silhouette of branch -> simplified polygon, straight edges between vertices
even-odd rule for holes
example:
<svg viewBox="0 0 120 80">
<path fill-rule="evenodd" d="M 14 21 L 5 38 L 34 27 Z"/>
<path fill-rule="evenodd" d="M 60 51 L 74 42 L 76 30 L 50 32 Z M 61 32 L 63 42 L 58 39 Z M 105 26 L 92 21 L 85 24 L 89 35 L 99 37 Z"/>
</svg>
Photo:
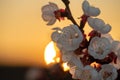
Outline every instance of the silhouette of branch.
<svg viewBox="0 0 120 80">
<path fill-rule="evenodd" d="M 80 28 L 80 27 L 77 23 L 73 17 L 69 6 L 70 2 L 69 0 L 63 0 L 61 1 L 65 4 L 66 8 L 66 9 L 68 12 L 67 18 L 70 20 L 71 20 L 72 23 L 76 25 Z"/>
</svg>

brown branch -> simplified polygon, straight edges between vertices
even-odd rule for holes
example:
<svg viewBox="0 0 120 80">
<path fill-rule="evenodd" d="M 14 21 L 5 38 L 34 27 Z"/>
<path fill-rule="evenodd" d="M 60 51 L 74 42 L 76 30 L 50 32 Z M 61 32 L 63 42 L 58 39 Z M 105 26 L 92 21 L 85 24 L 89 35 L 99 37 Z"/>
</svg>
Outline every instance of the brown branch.
<svg viewBox="0 0 120 80">
<path fill-rule="evenodd" d="M 67 18 L 70 20 L 71 20 L 72 23 L 76 25 L 80 28 L 80 27 L 77 23 L 73 17 L 70 9 L 69 6 L 70 1 L 68 0 L 62 0 L 62 2 L 65 4 L 66 8 L 67 12 L 68 10 L 68 14 Z"/>
</svg>

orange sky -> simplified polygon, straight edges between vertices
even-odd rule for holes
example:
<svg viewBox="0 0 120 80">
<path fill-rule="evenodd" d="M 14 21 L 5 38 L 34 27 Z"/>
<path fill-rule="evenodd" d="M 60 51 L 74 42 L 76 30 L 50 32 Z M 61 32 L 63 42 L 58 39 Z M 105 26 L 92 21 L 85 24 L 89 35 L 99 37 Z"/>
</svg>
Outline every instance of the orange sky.
<svg viewBox="0 0 120 80">
<path fill-rule="evenodd" d="M 49 1 L 57 3 L 60 8 L 64 8 L 64 6 L 61 0 L 0 0 L 0 44 L 0 65 L 15 65 L 22 66 L 27 65 L 38 66 L 42 64 L 44 64 L 44 58 L 43 60 L 45 46 L 51 41 L 50 36 L 52 31 L 51 28 L 56 27 L 63 27 L 68 25 L 72 23 L 66 19 L 65 20 L 60 22 L 58 21 L 52 26 L 46 26 L 46 22 L 44 22 L 41 18 L 41 7 L 49 2 Z M 101 12 L 100 16 L 97 17 L 106 21 L 104 22 L 111 24 L 112 28 L 112 31 L 110 32 L 114 39 L 120 40 L 120 33 L 119 29 L 120 25 L 120 9 L 119 11 L 120 5 L 119 6 L 120 0 L 88 0 L 90 3 L 91 4 L 95 6 L 100 8 Z M 70 6 L 74 17 L 77 21 L 78 23 L 77 17 L 81 16 L 82 15 L 81 4 L 83 0 L 70 0 L 71 2 Z M 86 24 L 86 33 L 88 33 L 89 29 L 89 28 Z"/>
</svg>

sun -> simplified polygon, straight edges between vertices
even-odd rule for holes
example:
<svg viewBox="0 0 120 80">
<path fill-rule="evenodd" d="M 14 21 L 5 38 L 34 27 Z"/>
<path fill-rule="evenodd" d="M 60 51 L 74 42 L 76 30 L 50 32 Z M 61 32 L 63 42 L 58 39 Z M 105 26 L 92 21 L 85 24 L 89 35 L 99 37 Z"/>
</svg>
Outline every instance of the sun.
<svg viewBox="0 0 120 80">
<path fill-rule="evenodd" d="M 60 63 L 60 56 L 57 56 L 57 52 L 53 41 L 49 42 L 45 49 L 44 58 L 47 65 L 52 64 L 50 63 L 57 64 L 55 63 Z M 69 66 L 68 68 L 67 63 L 61 63 L 61 67 L 62 67 L 64 71 L 68 71 L 69 70 Z"/>
<path fill-rule="evenodd" d="M 50 43 L 46 46 L 45 50 L 44 57 L 46 64 L 54 63 L 55 62 L 54 58 L 56 57 L 56 53 L 53 41 L 49 42 Z"/>
</svg>

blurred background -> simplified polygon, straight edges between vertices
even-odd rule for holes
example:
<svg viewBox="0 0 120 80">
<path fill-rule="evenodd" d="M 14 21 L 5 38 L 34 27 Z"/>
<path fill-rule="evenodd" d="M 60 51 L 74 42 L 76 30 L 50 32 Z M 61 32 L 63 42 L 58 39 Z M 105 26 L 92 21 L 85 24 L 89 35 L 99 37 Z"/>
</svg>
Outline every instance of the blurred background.
<svg viewBox="0 0 120 80">
<path fill-rule="evenodd" d="M 28 73 L 32 74 L 35 72 L 36 75 L 46 74 L 45 75 L 50 75 L 45 72 L 52 72 L 50 71 L 46 71 L 49 66 L 50 65 L 46 65 L 46 63 L 44 59 L 44 54 L 46 46 L 51 42 L 50 36 L 52 32 L 51 28 L 56 27 L 61 27 L 61 28 L 68 25 L 72 23 L 66 19 L 65 20 L 60 22 L 58 20 L 54 25 L 50 26 L 45 25 L 47 23 L 42 20 L 41 15 L 41 7 L 44 5 L 48 4 L 48 2 L 53 2 L 57 4 L 58 4 L 59 8 L 65 8 L 64 4 L 59 0 L 0 0 L 0 80 L 25 80 Z M 112 26 L 112 30 L 110 33 L 113 37 L 116 40 L 120 40 L 120 27 L 119 29 L 120 23 L 120 13 L 119 6 L 120 0 L 89 0 L 90 4 L 94 6 L 99 7 L 101 11 L 101 15 L 97 17 L 102 19 L 107 23 L 108 23 Z M 80 17 L 83 13 L 81 7 L 83 0 L 70 0 L 70 6 L 73 16 L 79 24 L 80 20 L 76 18 Z M 91 29 L 86 23 L 85 32 L 85 33 L 89 33 Z M 51 54 L 51 51 L 49 51 L 49 54 Z M 70 76 L 68 73 L 67 77 Z M 59 50 L 57 53 L 59 54 Z M 45 80 L 49 80 L 48 78 Z M 46 79 L 42 79 L 40 80 L 44 80 Z M 53 79 L 56 80 L 58 79 Z"/>
</svg>

